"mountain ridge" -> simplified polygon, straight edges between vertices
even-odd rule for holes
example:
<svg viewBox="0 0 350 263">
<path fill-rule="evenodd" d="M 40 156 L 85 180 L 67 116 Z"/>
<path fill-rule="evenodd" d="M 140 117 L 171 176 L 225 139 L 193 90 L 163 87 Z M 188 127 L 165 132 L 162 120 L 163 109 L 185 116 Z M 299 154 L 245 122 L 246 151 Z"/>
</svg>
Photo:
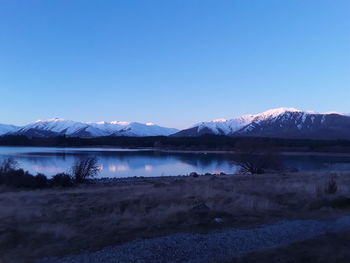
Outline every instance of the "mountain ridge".
<svg viewBox="0 0 350 263">
<path fill-rule="evenodd" d="M 0 135 L 24 135 L 28 137 L 51 137 L 64 135 L 70 137 L 89 137 L 112 136 L 125 136 L 134 137 L 157 136 L 192 137 L 206 135 L 210 134 L 214 135 L 260 137 L 265 137 L 295 139 L 350 139 L 350 115 L 334 112 L 322 113 L 311 111 L 305 111 L 292 108 L 275 108 L 256 114 L 249 114 L 240 116 L 230 119 L 215 119 L 211 121 L 197 123 L 193 126 L 187 129 L 179 130 L 172 128 L 162 127 L 152 123 L 125 122 L 121 121 L 80 122 L 57 118 L 44 120 L 39 120 L 21 127 L 9 125 L 0 124 Z"/>
<path fill-rule="evenodd" d="M 125 122 L 116 121 L 106 122 L 85 122 L 87 123 L 57 118 L 52 119 L 38 120 L 25 126 L 10 129 L 9 125 L 4 125 L 3 131 L 0 135 L 24 135 L 30 137 L 46 137 L 61 136 L 63 135 L 71 137 L 88 137 L 111 136 L 165 136 L 172 134 L 178 131 L 178 129 L 162 127 L 152 123 Z"/>
<path fill-rule="evenodd" d="M 177 137 L 200 136 L 206 134 L 234 136 L 268 137 L 285 138 L 326 139 L 350 139 L 350 115 L 333 112 L 327 113 L 322 113 L 311 111 L 304 111 L 293 108 L 276 108 L 257 114 L 245 115 L 228 120 L 220 119 L 206 122 L 202 122 L 188 129 L 183 130 L 177 133 L 172 135 Z"/>
</svg>

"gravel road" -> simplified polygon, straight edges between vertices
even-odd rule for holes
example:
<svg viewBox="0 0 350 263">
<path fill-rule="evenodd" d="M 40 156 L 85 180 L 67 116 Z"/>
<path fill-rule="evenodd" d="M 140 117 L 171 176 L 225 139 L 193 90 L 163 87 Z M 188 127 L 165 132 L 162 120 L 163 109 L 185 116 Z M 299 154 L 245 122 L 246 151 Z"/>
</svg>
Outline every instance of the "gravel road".
<svg viewBox="0 0 350 263">
<path fill-rule="evenodd" d="M 306 240 L 328 232 L 336 232 L 350 229 L 350 216 L 349 216 L 330 221 L 302 220 L 297 220 L 283 221 L 275 224 L 249 229 L 235 229 L 213 232 L 206 234 L 201 234 L 181 233 L 158 238 L 136 241 L 116 246 L 103 249 L 97 252 L 68 256 L 60 259 L 43 259 L 37 262 L 40 263 L 140 263 L 202 263 L 216 260 L 219 261 L 230 259 L 241 256 L 250 252 L 287 245 L 294 242 Z"/>
</svg>

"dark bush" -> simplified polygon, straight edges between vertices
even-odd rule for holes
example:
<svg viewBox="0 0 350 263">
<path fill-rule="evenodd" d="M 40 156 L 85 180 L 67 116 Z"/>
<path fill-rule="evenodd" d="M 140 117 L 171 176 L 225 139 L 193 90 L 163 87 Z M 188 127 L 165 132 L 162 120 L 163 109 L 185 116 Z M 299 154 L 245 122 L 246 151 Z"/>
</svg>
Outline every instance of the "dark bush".
<svg viewBox="0 0 350 263">
<path fill-rule="evenodd" d="M 334 178 L 330 178 L 325 189 L 326 194 L 335 194 L 337 191 L 337 183 L 335 179 Z"/>
<path fill-rule="evenodd" d="M 49 187 L 69 187 L 74 185 L 74 181 L 70 175 L 62 173 L 54 176 L 50 180 L 43 174 L 38 173 L 38 174 L 34 176 L 27 171 L 25 171 L 22 169 L 16 169 L 17 164 L 14 160 L 10 159 L 5 159 L 0 165 L 0 184 L 1 184 L 16 188 L 37 189 L 41 189 Z M 94 162 L 88 161 L 83 163 L 81 174 L 84 179 L 84 175 L 88 174 L 88 176 L 94 175 L 94 168 L 95 170 Z"/>
<path fill-rule="evenodd" d="M 34 175 L 35 184 L 35 188 L 44 188 L 48 186 L 48 181 L 47 177 L 43 174 L 38 173 L 35 177 Z"/>
<path fill-rule="evenodd" d="M 195 172 L 194 172 L 190 173 L 191 178 L 192 177 L 196 177 L 194 178 L 199 177 L 199 174 Z"/>
<path fill-rule="evenodd" d="M 70 175 L 63 173 L 61 173 L 54 176 L 50 180 L 50 186 L 55 187 L 70 187 L 74 185 L 73 182 L 72 177 Z"/>
<path fill-rule="evenodd" d="M 236 145 L 236 154 L 234 158 L 234 163 L 240 167 L 240 173 L 245 174 L 263 174 L 267 172 L 280 171 L 283 167 L 280 156 L 278 152 L 274 150 L 272 146 L 265 143 L 258 143 L 252 140 L 243 142 Z"/>
<path fill-rule="evenodd" d="M 22 169 L 17 169 L 19 170 L 11 170 L 7 172 L 0 175 L 0 183 L 3 184 L 14 187 L 19 188 L 37 188 L 38 184 L 38 183 L 42 182 L 42 178 L 39 175 L 38 179 L 32 175 Z"/>
<path fill-rule="evenodd" d="M 84 158 L 86 159 L 81 159 L 76 161 L 72 168 L 72 174 L 73 178 L 76 183 L 82 183 L 86 181 L 89 178 L 96 176 L 100 169 L 96 158 Z"/>
<path fill-rule="evenodd" d="M 8 159 L 3 160 L 1 164 L 0 165 L 0 174 L 3 174 L 11 171 L 16 170 L 16 169 L 18 165 L 18 164 L 15 160 L 11 158 L 6 158 Z"/>
</svg>

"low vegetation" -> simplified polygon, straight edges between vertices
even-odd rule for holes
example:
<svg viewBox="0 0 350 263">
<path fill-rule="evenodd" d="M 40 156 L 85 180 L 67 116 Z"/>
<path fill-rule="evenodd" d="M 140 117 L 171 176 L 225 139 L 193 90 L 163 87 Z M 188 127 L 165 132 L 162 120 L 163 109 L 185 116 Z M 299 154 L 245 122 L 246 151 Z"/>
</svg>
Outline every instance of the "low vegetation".
<svg viewBox="0 0 350 263">
<path fill-rule="evenodd" d="M 267 143 L 261 142 L 260 143 L 252 141 L 246 141 L 237 143 L 236 148 L 236 152 L 235 156 L 234 163 L 240 167 L 240 174 L 263 174 L 267 172 L 271 172 L 282 171 L 283 167 L 279 152 L 278 152 L 272 148 L 274 147 Z"/>
<path fill-rule="evenodd" d="M 309 152 L 350 152 L 350 140 L 320 140 L 298 139 L 265 138 L 257 137 L 239 137 L 211 135 L 207 135 L 195 137 L 169 137 L 163 136 L 141 137 L 110 136 L 87 138 L 77 138 L 64 136 L 49 138 L 29 138 L 25 136 L 5 135 L 7 136 L 0 136 L 0 145 L 7 146 L 43 146 L 66 147 L 91 147 L 95 146 L 102 147 L 143 148 L 153 148 L 181 150 L 225 150 L 234 151 L 239 144 L 249 141 L 258 144 L 264 143 L 269 144 L 272 148 L 280 151 Z"/>
<path fill-rule="evenodd" d="M 55 175 L 49 179 L 43 174 L 32 175 L 27 171 L 22 170 L 24 169 L 19 169 L 17 163 L 12 159 L 5 159 L 0 165 L 0 185 L 6 186 L 11 188 L 28 189 L 41 189 L 55 187 L 71 187 L 86 182 L 87 179 L 91 178 L 97 174 L 99 170 L 99 166 L 96 158 L 84 158 L 76 161 L 71 170 L 73 172 L 70 174 L 62 173 Z"/>
<path fill-rule="evenodd" d="M 329 180 L 325 189 L 325 192 L 328 194 L 334 194 L 336 193 L 338 188 L 336 180 L 334 177 L 331 177 Z"/>
<path fill-rule="evenodd" d="M 203 175 L 184 177 L 146 178 L 132 178 L 101 181 L 95 184 L 81 184 L 76 187 L 66 188 L 48 188 L 37 191 L 26 190 L 0 192 L 0 261 L 11 263 L 32 262 L 36 259 L 49 256 L 60 256 L 77 253 L 83 250 L 94 251 L 107 246 L 118 244 L 136 239 L 165 235 L 176 232 L 189 231 L 199 232 L 230 227 L 241 227 L 273 222 L 288 218 L 326 218 L 350 213 L 350 174 L 301 174 L 297 173 L 282 174 L 242 175 Z M 331 176 L 337 183 L 337 193 L 328 193 L 325 189 Z M 54 180 L 65 181 L 65 174 Z"/>
<path fill-rule="evenodd" d="M 88 179 L 93 177 L 96 176 L 100 169 L 96 158 L 87 158 L 76 161 L 72 168 L 72 176 L 73 180 L 77 183 L 82 183 Z"/>
</svg>

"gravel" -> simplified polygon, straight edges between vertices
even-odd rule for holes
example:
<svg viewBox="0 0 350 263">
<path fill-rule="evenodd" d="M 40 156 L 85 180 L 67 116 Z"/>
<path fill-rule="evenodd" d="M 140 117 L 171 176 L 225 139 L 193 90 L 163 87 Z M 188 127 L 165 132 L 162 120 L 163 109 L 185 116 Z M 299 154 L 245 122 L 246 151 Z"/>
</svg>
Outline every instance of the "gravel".
<svg viewBox="0 0 350 263">
<path fill-rule="evenodd" d="M 295 220 L 283 221 L 275 224 L 249 229 L 235 229 L 211 232 L 207 234 L 201 234 L 183 233 L 175 234 L 164 237 L 135 241 L 112 247 L 109 247 L 93 253 L 86 252 L 78 255 L 67 256 L 60 259 L 54 258 L 38 260 L 37 263 L 80 263 L 84 262 L 93 263 L 179 263 L 201 263 L 215 261 L 222 261 L 242 256 L 248 253 L 276 247 L 285 246 L 291 243 L 308 239 L 330 232 L 338 232 L 350 229 L 350 216 L 339 218 L 335 220 L 324 221 L 310 220 Z"/>
</svg>

